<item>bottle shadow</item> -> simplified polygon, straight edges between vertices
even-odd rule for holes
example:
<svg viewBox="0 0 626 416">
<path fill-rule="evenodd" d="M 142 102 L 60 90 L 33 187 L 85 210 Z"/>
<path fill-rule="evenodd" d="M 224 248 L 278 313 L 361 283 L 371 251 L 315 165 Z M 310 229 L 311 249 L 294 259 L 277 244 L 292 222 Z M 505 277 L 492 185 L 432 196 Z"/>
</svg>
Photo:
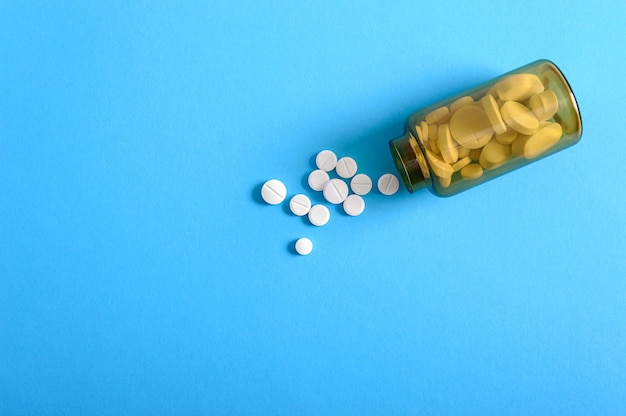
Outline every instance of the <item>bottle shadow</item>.
<svg viewBox="0 0 626 416">
<path fill-rule="evenodd" d="M 333 208 L 324 198 L 321 191 L 313 191 L 308 184 L 308 174 L 317 168 L 315 161 L 318 152 L 325 149 L 333 151 L 338 158 L 349 156 L 356 160 L 358 166 L 357 173 L 365 173 L 372 179 L 373 187 L 371 193 L 363 197 L 366 201 L 372 197 L 376 199 L 390 198 L 379 193 L 376 186 L 379 177 L 386 173 L 391 173 L 398 176 L 389 147 L 389 141 L 403 135 L 407 118 L 415 111 L 481 84 L 496 76 L 500 72 L 492 67 L 478 66 L 470 62 L 460 62 L 444 67 L 419 68 L 420 73 L 425 75 L 411 81 L 410 85 L 397 87 L 393 93 L 383 92 L 379 94 L 373 91 L 371 100 L 375 105 L 363 108 L 350 119 L 335 123 L 321 132 L 317 131 L 308 135 L 304 133 L 299 140 L 315 142 L 319 141 L 319 135 L 324 136 L 326 144 L 319 148 L 311 149 L 307 168 L 300 181 L 301 190 L 289 195 L 281 207 L 286 214 L 293 215 L 289 208 L 289 199 L 297 193 L 304 193 L 311 199 L 312 205 L 321 204 L 328 206 L 332 213 L 344 217 L 348 217 L 340 203 Z M 253 188 L 253 200 L 260 204 L 265 204 L 260 193 L 263 184 L 261 183 Z M 415 198 L 401 185 L 399 192 L 392 196 L 394 199 Z M 382 113 L 378 121 L 372 123 L 368 113 Z M 312 226 L 305 215 L 301 217 L 304 223 Z M 335 172 L 330 171 L 330 178 L 338 177 Z M 396 110 L 388 112 L 392 105 Z M 429 192 L 419 192 L 424 195 Z"/>
</svg>

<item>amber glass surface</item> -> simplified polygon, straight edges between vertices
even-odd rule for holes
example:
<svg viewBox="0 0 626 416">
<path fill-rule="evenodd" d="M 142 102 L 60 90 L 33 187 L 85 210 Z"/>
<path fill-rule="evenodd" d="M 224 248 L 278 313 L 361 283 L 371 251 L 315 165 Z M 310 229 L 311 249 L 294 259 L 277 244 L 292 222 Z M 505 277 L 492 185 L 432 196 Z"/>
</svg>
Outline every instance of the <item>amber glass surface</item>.
<svg viewBox="0 0 626 416">
<path fill-rule="evenodd" d="M 392 155 L 403 182 L 411 193 L 425 186 L 438 196 L 449 196 L 463 191 L 560 151 L 578 142 L 582 134 L 582 123 L 577 103 L 571 88 L 561 71 L 549 60 L 539 60 L 510 72 L 474 88 L 456 95 L 413 113 L 407 120 L 405 136 L 389 141 Z M 528 126 L 518 126 L 503 106 L 509 101 L 508 107 L 516 106 L 529 114 L 536 114 L 536 103 L 541 102 L 538 97 L 531 97 L 547 91 L 542 97 L 550 98 L 554 107 L 554 96 L 559 104 L 555 113 L 548 118 L 537 116 L 538 127 L 527 130 Z M 505 93 L 525 88 L 510 82 L 519 79 L 525 80 L 530 77 L 510 77 L 518 74 L 530 74 L 537 84 L 532 95 L 513 99 Z M 461 123 L 469 123 L 478 139 L 470 143 L 458 133 L 466 127 Z M 487 124 L 484 120 L 489 100 L 488 95 L 492 96 L 492 117 Z M 480 154 L 488 143 L 495 142 L 489 146 L 489 153 L 492 157 L 490 162 L 486 152 L 481 160 Z M 451 131 L 447 141 L 439 136 L 439 129 Z M 476 110 L 465 110 L 455 117 L 455 113 L 465 106 L 474 106 Z M 538 131 L 546 127 L 557 134 L 548 135 Z M 460 166 L 467 163 L 480 166 L 474 166 L 464 171 Z M 509 134 L 515 137 L 512 143 L 503 139 Z M 507 115 L 498 124 L 491 121 Z M 493 153 L 496 148 L 497 164 L 493 162 Z M 479 176 L 468 174 L 482 170 Z M 478 119 L 471 120 L 475 113 Z"/>
</svg>

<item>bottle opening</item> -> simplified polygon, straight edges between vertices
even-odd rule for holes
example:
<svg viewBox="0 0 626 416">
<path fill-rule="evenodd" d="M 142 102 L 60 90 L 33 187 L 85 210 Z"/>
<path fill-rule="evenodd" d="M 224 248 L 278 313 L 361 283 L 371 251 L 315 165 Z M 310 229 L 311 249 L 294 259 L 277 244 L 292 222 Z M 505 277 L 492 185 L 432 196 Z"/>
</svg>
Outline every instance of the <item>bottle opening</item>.
<svg viewBox="0 0 626 416">
<path fill-rule="evenodd" d="M 421 151 L 414 148 L 410 143 L 411 137 L 403 136 L 389 141 L 390 150 L 396 167 L 400 177 L 407 190 L 412 193 L 426 186 L 424 172 L 425 167 L 420 166 L 420 161 L 424 162 L 424 157 Z"/>
</svg>

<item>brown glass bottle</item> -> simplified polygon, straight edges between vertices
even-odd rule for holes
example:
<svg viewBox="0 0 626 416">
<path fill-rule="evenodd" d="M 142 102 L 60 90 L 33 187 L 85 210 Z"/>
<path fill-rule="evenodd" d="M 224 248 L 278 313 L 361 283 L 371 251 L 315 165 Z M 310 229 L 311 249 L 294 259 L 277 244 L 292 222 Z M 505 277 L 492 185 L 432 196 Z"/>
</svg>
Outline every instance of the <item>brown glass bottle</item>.
<svg viewBox="0 0 626 416">
<path fill-rule="evenodd" d="M 437 196 L 450 196 L 458 193 L 576 144 L 582 135 L 582 122 L 576 100 L 568 82 L 555 64 L 547 60 L 538 60 L 471 89 L 413 113 L 407 120 L 404 135 L 389 142 L 393 159 L 404 184 L 410 192 L 426 187 Z"/>
</svg>

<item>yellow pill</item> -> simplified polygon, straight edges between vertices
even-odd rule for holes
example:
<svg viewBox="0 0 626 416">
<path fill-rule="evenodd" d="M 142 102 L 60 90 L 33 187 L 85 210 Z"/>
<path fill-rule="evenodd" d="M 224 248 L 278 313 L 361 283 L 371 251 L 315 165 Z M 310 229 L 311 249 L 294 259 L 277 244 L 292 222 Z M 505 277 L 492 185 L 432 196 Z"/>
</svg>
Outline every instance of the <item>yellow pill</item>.
<svg viewBox="0 0 626 416">
<path fill-rule="evenodd" d="M 450 175 L 449 177 L 439 177 L 439 181 L 441 186 L 444 188 L 446 188 L 450 186 L 452 179 Z"/>
<path fill-rule="evenodd" d="M 544 86 L 539 77 L 533 74 L 517 74 L 508 76 L 496 83 L 495 90 L 502 101 L 521 101 L 526 99 L 533 95 L 540 93 L 544 90 Z"/>
<path fill-rule="evenodd" d="M 491 140 L 488 144 L 483 147 L 479 160 L 480 165 L 486 169 L 494 169 L 500 166 L 504 163 L 510 158 L 511 154 L 511 147 L 507 145 L 504 145 L 495 140 Z"/>
<path fill-rule="evenodd" d="M 429 146 L 432 152 L 438 155 L 442 154 L 441 153 L 438 144 L 438 138 L 431 140 L 429 140 Z"/>
<path fill-rule="evenodd" d="M 493 134 L 493 130 L 487 117 L 483 109 L 476 105 L 469 105 L 461 108 L 452 115 L 449 125 L 452 136 L 456 142 L 465 147 L 471 149 L 475 149 L 483 146 L 489 141 Z"/>
<path fill-rule="evenodd" d="M 487 95 L 481 99 L 481 103 L 489 121 L 496 135 L 497 134 L 502 134 L 507 130 L 507 126 L 502 118 L 498 105 L 495 99 L 492 95 Z"/>
<path fill-rule="evenodd" d="M 544 121 L 552 118 L 557 111 L 559 106 L 556 94 L 551 90 L 547 90 L 532 96 L 528 101 L 528 107 L 535 115 L 539 121 Z"/>
<path fill-rule="evenodd" d="M 428 124 L 424 121 L 423 120 L 420 124 L 420 128 L 421 128 L 424 139 L 425 140 L 429 139 L 428 138 Z"/>
<path fill-rule="evenodd" d="M 440 154 L 440 150 L 438 144 L 438 125 L 436 124 L 429 124 L 428 127 L 428 139 L 430 148 L 437 154 L 439 155 Z"/>
<path fill-rule="evenodd" d="M 438 130 L 439 126 L 436 124 L 429 124 L 428 127 L 428 136 L 429 140 L 437 140 L 438 138 Z"/>
<path fill-rule="evenodd" d="M 437 109 L 426 115 L 425 119 L 428 124 L 434 124 L 443 121 L 449 116 L 450 112 L 448 108 L 444 106 Z"/>
<path fill-rule="evenodd" d="M 513 143 L 511 147 L 514 155 L 518 156 L 522 156 L 528 159 L 534 158 L 544 153 L 558 142 L 562 135 L 562 128 L 560 124 L 556 123 L 545 123 L 540 127 L 538 131 L 531 135 L 520 135 Z"/>
<path fill-rule="evenodd" d="M 417 136 L 422 143 L 424 143 L 424 138 L 421 127 L 418 124 L 417 126 L 416 124 L 415 129 Z"/>
<path fill-rule="evenodd" d="M 480 148 L 470 150 L 469 154 L 468 156 L 474 161 L 478 161 L 481 153 L 482 151 L 482 147 Z"/>
<path fill-rule="evenodd" d="M 508 101 L 503 104 L 501 111 L 502 117 L 508 126 L 520 133 L 525 135 L 529 135 L 536 131 L 539 125 L 539 121 L 532 111 L 523 105 L 515 101 Z"/>
<path fill-rule="evenodd" d="M 465 96 L 460 98 L 453 102 L 450 106 L 450 112 L 454 112 L 460 108 L 461 108 L 467 105 L 473 104 L 474 102 L 473 98 L 469 96 Z"/>
<path fill-rule="evenodd" d="M 452 176 L 453 172 L 454 172 L 451 166 L 429 150 L 426 150 L 426 155 L 429 162 L 430 162 L 430 166 L 435 174 L 440 177 L 447 177 Z"/>
<path fill-rule="evenodd" d="M 452 138 L 448 124 L 441 124 L 438 129 L 438 146 L 442 156 L 445 162 L 451 164 L 458 160 L 458 151 L 456 142 Z"/>
<path fill-rule="evenodd" d="M 517 138 L 519 133 L 512 129 L 508 129 L 505 133 L 498 135 L 495 136 L 495 140 L 496 140 L 500 143 L 505 145 L 509 145 Z"/>
<path fill-rule="evenodd" d="M 470 149 L 463 147 L 459 147 L 458 150 L 458 155 L 459 159 L 463 158 L 469 155 L 470 151 Z"/>
<path fill-rule="evenodd" d="M 455 172 L 460 170 L 464 167 L 471 163 L 472 159 L 468 156 L 467 156 L 463 158 L 458 160 L 457 162 L 452 165 L 452 167 Z"/>
<path fill-rule="evenodd" d="M 461 171 L 461 175 L 463 179 L 470 180 L 476 179 L 480 177 L 483 173 L 483 169 L 482 168 L 479 164 L 473 163 L 464 167 Z"/>
</svg>

